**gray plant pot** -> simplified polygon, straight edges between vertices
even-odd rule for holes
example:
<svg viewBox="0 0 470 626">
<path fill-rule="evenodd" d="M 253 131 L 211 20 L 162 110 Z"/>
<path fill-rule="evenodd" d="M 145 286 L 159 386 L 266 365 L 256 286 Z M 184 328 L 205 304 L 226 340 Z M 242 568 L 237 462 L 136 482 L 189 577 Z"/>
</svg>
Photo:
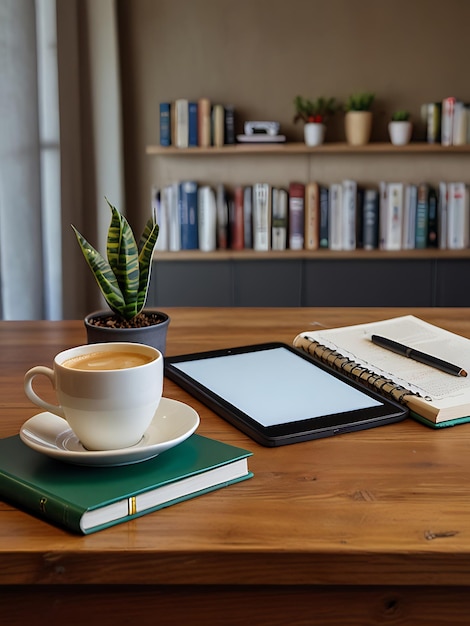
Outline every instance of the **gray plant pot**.
<svg viewBox="0 0 470 626">
<path fill-rule="evenodd" d="M 139 343 L 149 345 L 157 349 L 164 355 L 166 348 L 166 341 L 168 328 L 170 321 L 170 317 L 166 314 L 156 309 L 150 308 L 145 308 L 144 312 L 156 313 L 162 320 L 160 323 L 150 326 L 139 328 L 113 328 L 98 326 L 90 323 L 90 319 L 102 317 L 108 317 L 112 313 L 108 310 L 104 310 L 92 312 L 84 318 L 84 322 L 87 334 L 87 343 L 120 342 L 126 342 Z"/>
</svg>

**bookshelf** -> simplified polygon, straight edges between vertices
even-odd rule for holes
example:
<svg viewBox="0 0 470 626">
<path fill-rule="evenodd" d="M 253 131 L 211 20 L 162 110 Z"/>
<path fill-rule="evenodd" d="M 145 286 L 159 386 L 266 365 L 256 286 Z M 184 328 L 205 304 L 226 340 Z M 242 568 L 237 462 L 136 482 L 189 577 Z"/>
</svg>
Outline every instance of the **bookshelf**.
<svg viewBox="0 0 470 626">
<path fill-rule="evenodd" d="M 470 297 L 462 287 L 466 283 L 470 262 L 470 250 L 427 250 L 374 251 L 356 250 L 350 252 L 325 250 L 268 252 L 219 250 L 207 253 L 198 251 L 156 252 L 149 299 L 153 306 L 470 306 Z M 462 180 L 470 184 L 470 145 L 452 146 L 414 142 L 404 146 L 395 146 L 388 142 L 373 142 L 363 146 L 352 146 L 343 142 L 327 142 L 320 146 L 308 147 L 302 141 L 282 144 L 238 144 L 220 147 L 196 148 L 180 148 L 149 145 L 146 149 L 147 156 L 152 158 L 152 177 L 162 186 L 174 181 L 192 178 L 206 184 L 222 181 L 229 188 L 236 184 L 251 184 L 262 181 L 284 187 L 292 180 L 306 181 L 317 180 L 326 184 L 351 177 L 362 184 L 376 184 L 381 180 L 411 182 L 425 181 L 436 184 L 441 180 Z M 390 275 L 398 288 L 390 287 Z"/>
</svg>

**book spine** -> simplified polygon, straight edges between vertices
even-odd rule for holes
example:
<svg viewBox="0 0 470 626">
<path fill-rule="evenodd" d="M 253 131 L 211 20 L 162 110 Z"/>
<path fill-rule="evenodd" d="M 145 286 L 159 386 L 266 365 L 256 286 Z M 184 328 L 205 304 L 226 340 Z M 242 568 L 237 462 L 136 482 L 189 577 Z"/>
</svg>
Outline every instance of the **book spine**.
<svg viewBox="0 0 470 626">
<path fill-rule="evenodd" d="M 158 224 L 159 230 L 155 249 L 163 251 L 168 250 L 168 218 L 167 209 L 165 201 L 165 195 L 162 190 L 154 186 L 152 187 L 151 200 L 152 214 L 156 223 Z"/>
<path fill-rule="evenodd" d="M 180 223 L 178 201 L 178 197 L 179 193 L 178 188 L 178 183 L 174 183 L 164 188 L 165 198 L 165 202 L 168 209 L 169 227 L 168 231 L 169 235 L 169 247 L 170 251 L 179 251 L 181 248 L 181 240 Z"/>
<path fill-rule="evenodd" d="M 378 249 L 379 229 L 379 194 L 377 189 L 369 188 L 364 191 L 363 218 L 363 245 L 364 249 L 369 250 Z"/>
<path fill-rule="evenodd" d="M 293 182 L 289 186 L 289 213 L 288 217 L 289 225 L 289 248 L 293 250 L 300 250 L 304 248 L 304 231 L 305 217 L 304 210 L 305 184 Z"/>
<path fill-rule="evenodd" d="M 388 221 L 388 210 L 389 206 L 388 199 L 388 184 L 384 181 L 379 182 L 379 248 L 382 249 L 385 243 L 386 238 L 387 234 L 386 232 Z"/>
<path fill-rule="evenodd" d="M 428 217 L 427 240 L 427 247 L 432 248 L 437 248 L 438 244 L 438 198 L 436 190 L 433 186 L 430 186 L 428 193 Z"/>
<path fill-rule="evenodd" d="M 416 216 L 417 202 L 417 185 L 413 184 L 407 184 L 405 188 L 404 199 L 403 231 L 402 242 L 402 249 L 414 249 L 415 245 Z"/>
<path fill-rule="evenodd" d="M 285 250 L 287 246 L 287 193 L 285 189 L 275 188 L 272 191 L 272 250 Z"/>
<path fill-rule="evenodd" d="M 244 186 L 244 200 L 243 204 L 244 208 L 244 247 L 247 249 L 251 249 L 253 246 L 253 232 L 252 225 L 253 221 L 252 208 L 252 186 Z"/>
<path fill-rule="evenodd" d="M 384 233 L 384 239 L 382 248 L 385 250 L 400 250 L 402 242 L 402 230 L 403 208 L 403 183 L 388 183 L 387 197 L 388 199 L 387 222 Z"/>
<path fill-rule="evenodd" d="M 175 146 L 179 148 L 188 148 L 188 100 L 184 99 L 177 99 L 175 102 Z"/>
<path fill-rule="evenodd" d="M 354 250 L 356 247 L 356 213 L 357 191 L 357 183 L 352 180 L 344 180 L 342 183 L 342 198 L 341 207 L 342 225 L 341 229 L 342 237 L 341 248 L 344 250 Z"/>
<path fill-rule="evenodd" d="M 308 250 L 315 250 L 319 248 L 319 233 L 320 211 L 319 184 L 315 182 L 311 182 L 306 185 L 305 190 L 305 238 L 304 247 Z"/>
<path fill-rule="evenodd" d="M 198 233 L 199 249 L 202 251 L 212 251 L 216 249 L 216 201 L 214 191 L 210 186 L 202 186 L 198 188 Z"/>
<path fill-rule="evenodd" d="M 258 251 L 267 251 L 271 248 L 270 233 L 271 229 L 270 198 L 271 194 L 270 185 L 266 183 L 256 183 L 253 187 L 253 248 Z"/>
<path fill-rule="evenodd" d="M 466 246 L 466 226 L 467 222 L 466 211 L 466 185 L 462 182 L 452 182 L 448 184 L 448 249 L 464 249 Z"/>
<path fill-rule="evenodd" d="M 205 98 L 198 99 L 198 145 L 201 147 L 209 147 L 211 144 L 211 104 L 209 99 Z"/>
<path fill-rule="evenodd" d="M 320 185 L 319 196 L 320 194 L 320 213 L 319 236 L 319 247 L 327 249 L 329 246 L 329 238 L 328 234 L 329 230 L 329 188 L 324 185 Z"/>
<path fill-rule="evenodd" d="M 465 106 L 462 101 L 455 101 L 454 107 L 454 111 L 452 131 L 452 145 L 464 145 L 466 142 L 466 135 L 467 131 L 466 126 L 466 119 Z"/>
<path fill-rule="evenodd" d="M 228 208 L 225 187 L 222 183 L 218 183 L 216 189 L 216 197 L 217 219 L 217 247 L 224 250 L 228 248 Z"/>
<path fill-rule="evenodd" d="M 448 212 L 448 190 L 446 182 L 440 181 L 438 188 L 438 247 L 441 249 L 446 249 L 447 247 Z"/>
<path fill-rule="evenodd" d="M 196 147 L 199 145 L 198 136 L 198 102 L 188 102 L 188 147 Z"/>
<path fill-rule="evenodd" d="M 453 126 L 454 110 L 456 99 L 455 97 L 448 97 L 443 100 L 442 105 L 441 132 L 441 141 L 442 145 L 447 146 L 452 145 L 453 137 Z"/>
<path fill-rule="evenodd" d="M 242 186 L 239 185 L 235 187 L 230 222 L 230 239 L 231 249 L 238 250 L 244 249 L 244 190 Z"/>
<path fill-rule="evenodd" d="M 421 183 L 418 185 L 417 200 L 416 222 L 415 243 L 415 249 L 422 249 L 426 248 L 427 242 L 428 218 L 428 194 L 429 186 L 425 183 Z"/>
<path fill-rule="evenodd" d="M 226 145 L 231 145 L 236 143 L 235 134 L 235 109 L 233 105 L 225 105 L 224 110 L 224 140 Z"/>
<path fill-rule="evenodd" d="M 197 194 L 198 186 L 196 182 L 190 181 L 184 181 L 179 184 L 179 195 L 178 199 L 180 220 L 181 237 L 180 241 L 182 250 L 199 249 L 198 236 L 197 200 Z"/>
<path fill-rule="evenodd" d="M 162 102 L 159 106 L 159 116 L 160 138 L 160 145 L 166 147 L 171 145 L 171 103 L 167 102 Z"/>
<path fill-rule="evenodd" d="M 441 127 L 442 107 L 442 103 L 437 102 L 427 104 L 426 131 L 426 139 L 428 143 L 439 143 L 441 140 Z"/>
<path fill-rule="evenodd" d="M 224 134 L 225 116 L 224 106 L 220 104 L 214 104 L 212 111 L 212 134 L 213 140 L 212 142 L 215 147 L 223 147 L 225 140 Z"/>
<path fill-rule="evenodd" d="M 342 191 L 342 185 L 339 183 L 332 183 L 329 188 L 329 213 L 328 215 L 329 231 L 328 237 L 329 241 L 329 246 L 331 250 L 342 250 L 342 203 L 341 199 Z"/>
</svg>

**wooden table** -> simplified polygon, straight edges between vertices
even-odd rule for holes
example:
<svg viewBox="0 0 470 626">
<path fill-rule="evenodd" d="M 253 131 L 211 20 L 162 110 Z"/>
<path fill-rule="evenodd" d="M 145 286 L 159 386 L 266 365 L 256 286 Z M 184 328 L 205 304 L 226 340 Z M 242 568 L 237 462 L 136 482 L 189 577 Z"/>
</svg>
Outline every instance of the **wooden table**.
<svg viewBox="0 0 470 626">
<path fill-rule="evenodd" d="M 469 624 L 470 615 L 470 424 L 435 432 L 411 420 L 377 429 L 272 449 L 259 446 L 167 380 L 163 395 L 190 403 L 201 415 L 200 433 L 253 450 L 249 463 L 255 478 L 86 537 L 76 536 L 0 502 L 0 624 L 221 624 L 318 625 L 419 624 L 432 625 Z M 337 326 L 376 320 L 411 312 L 429 321 L 470 338 L 470 311 L 466 309 L 301 309 L 168 309 L 171 319 L 167 354 L 172 354 L 273 340 L 290 342 L 298 332 L 321 325 Z M 24 421 L 37 412 L 23 394 L 23 375 L 32 364 L 50 364 L 57 351 L 86 341 L 82 321 L 56 322 L 0 322 L 0 437 L 16 434 Z"/>
</svg>

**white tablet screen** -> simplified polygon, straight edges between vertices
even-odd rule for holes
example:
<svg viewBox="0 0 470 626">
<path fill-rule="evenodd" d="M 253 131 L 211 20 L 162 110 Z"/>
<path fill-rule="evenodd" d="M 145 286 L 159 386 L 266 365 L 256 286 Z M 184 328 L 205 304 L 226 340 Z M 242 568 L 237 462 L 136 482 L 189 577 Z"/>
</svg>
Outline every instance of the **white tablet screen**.
<svg viewBox="0 0 470 626">
<path fill-rule="evenodd" d="M 270 426 L 373 407 L 381 406 L 381 402 L 365 394 L 283 347 L 276 348 L 240 354 L 232 354 L 184 362 L 173 363 L 173 367 L 182 371 L 264 426 Z"/>
</svg>

